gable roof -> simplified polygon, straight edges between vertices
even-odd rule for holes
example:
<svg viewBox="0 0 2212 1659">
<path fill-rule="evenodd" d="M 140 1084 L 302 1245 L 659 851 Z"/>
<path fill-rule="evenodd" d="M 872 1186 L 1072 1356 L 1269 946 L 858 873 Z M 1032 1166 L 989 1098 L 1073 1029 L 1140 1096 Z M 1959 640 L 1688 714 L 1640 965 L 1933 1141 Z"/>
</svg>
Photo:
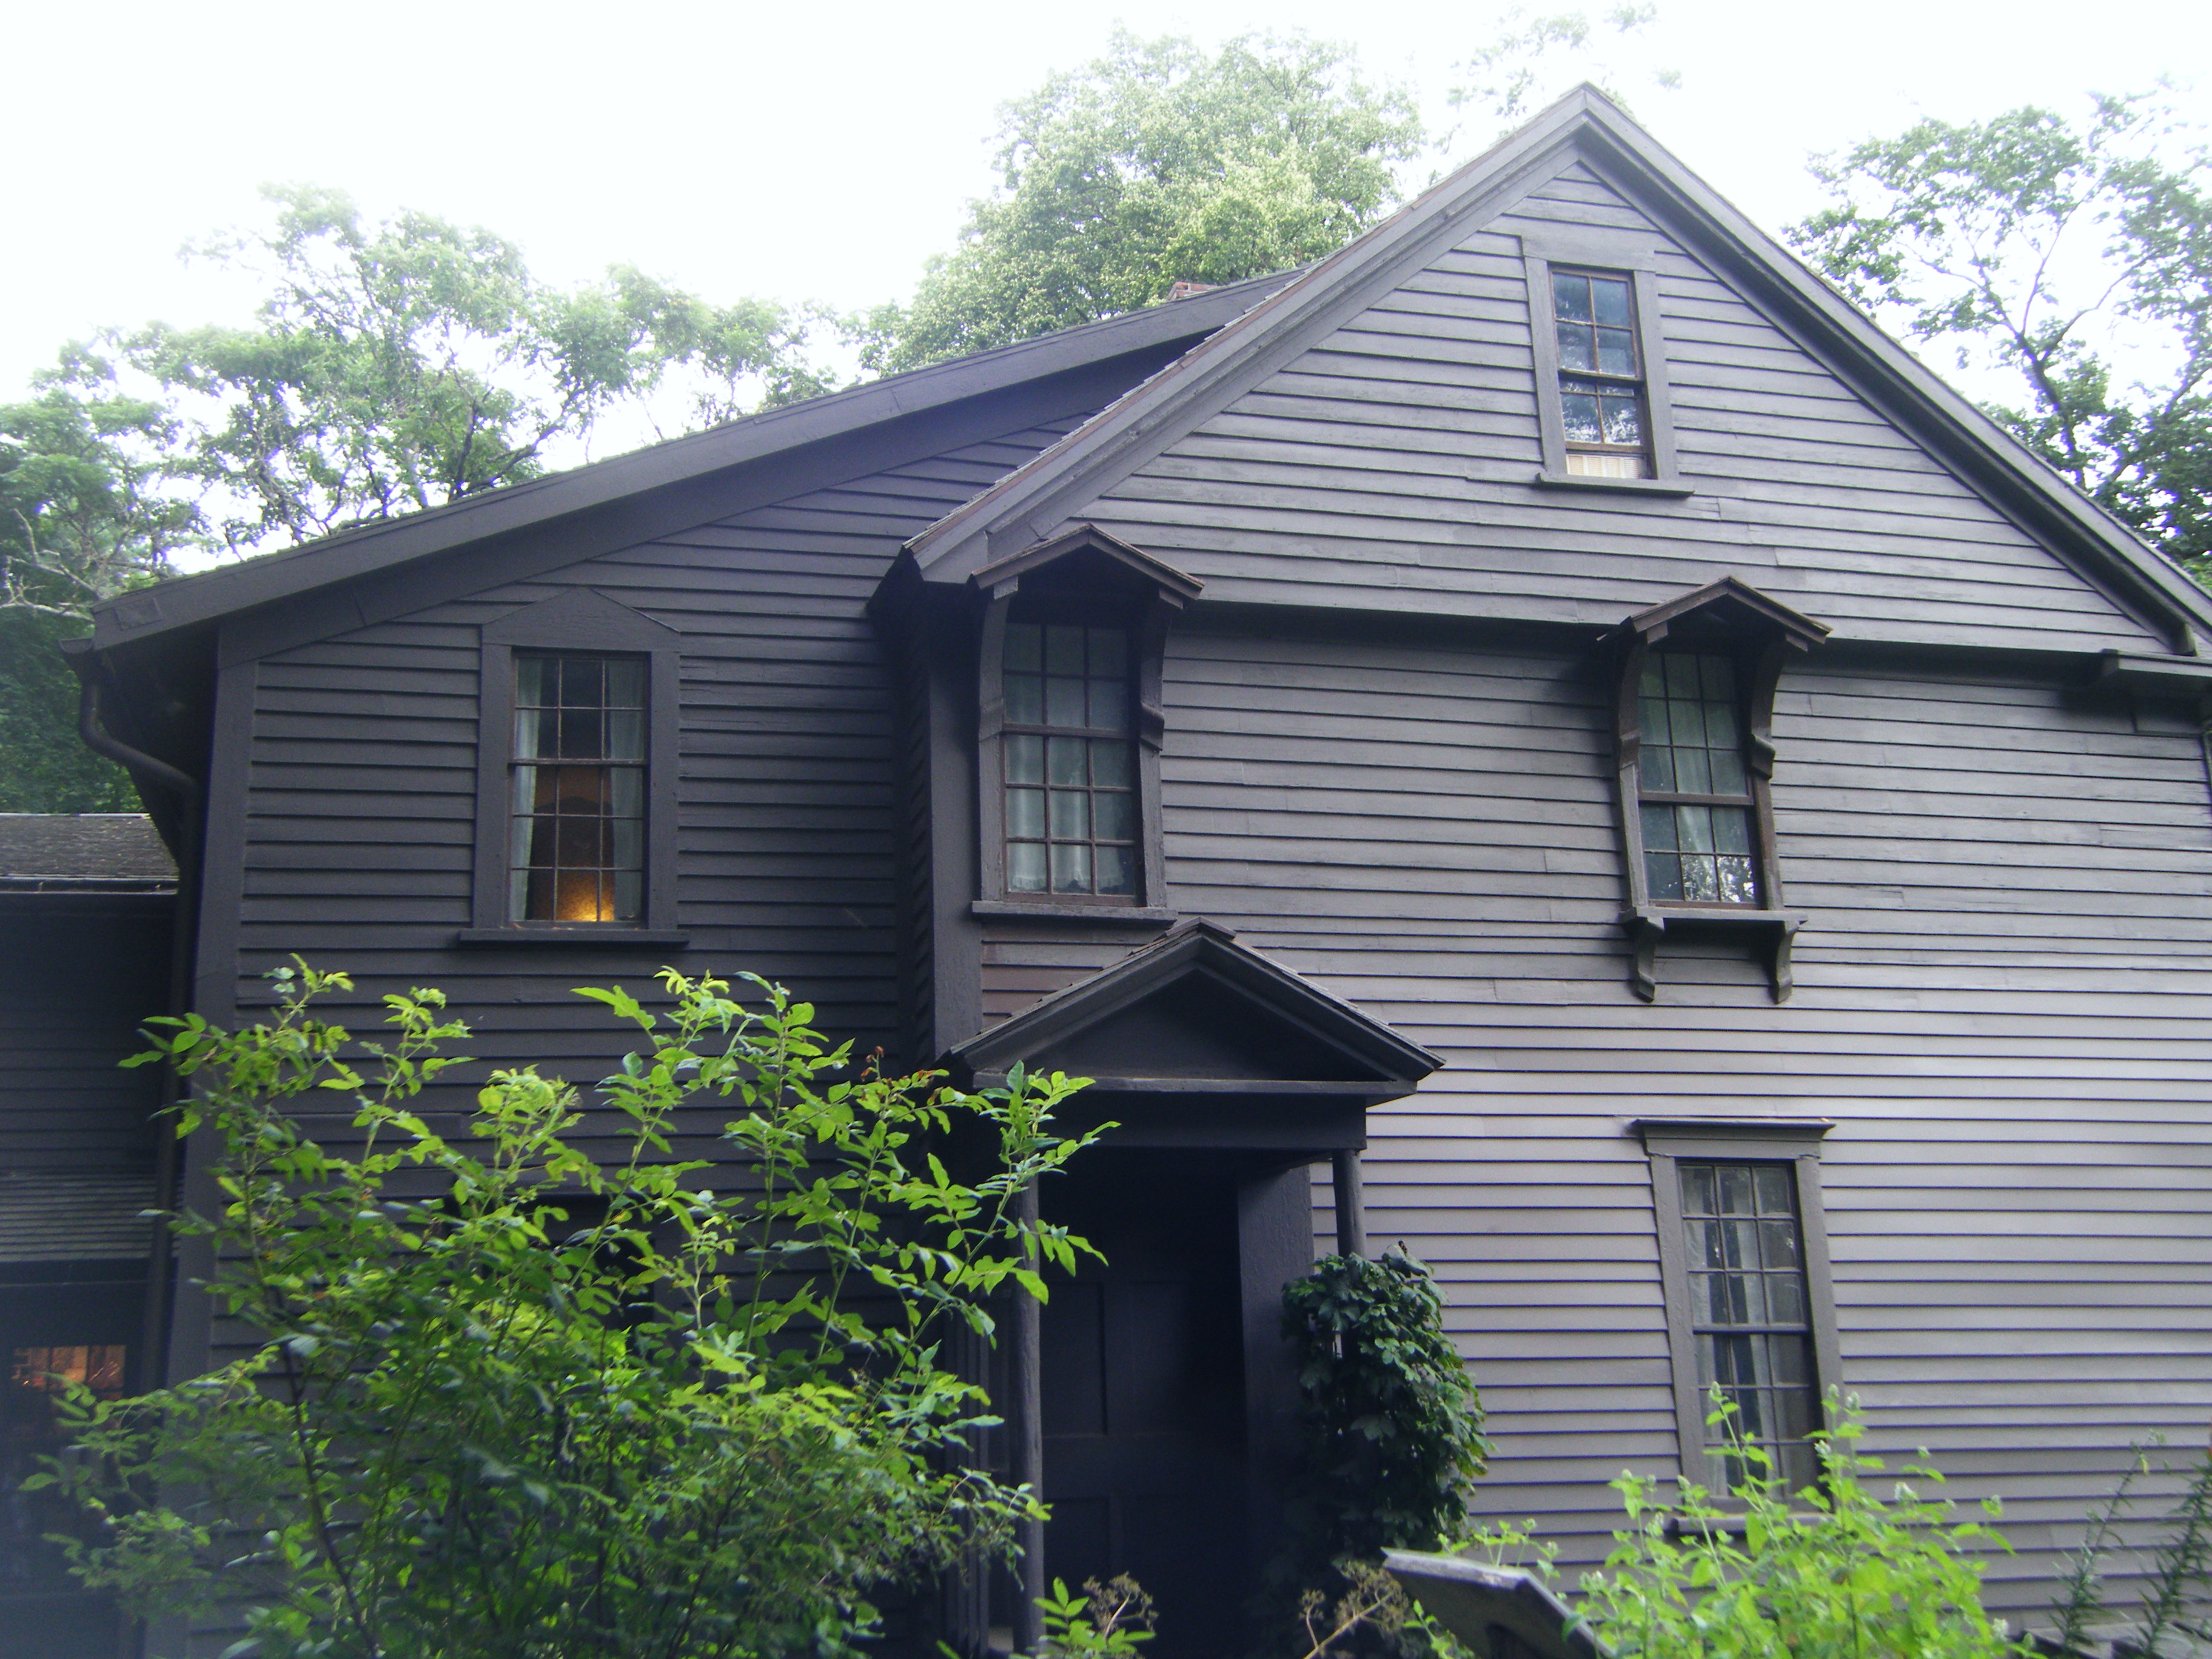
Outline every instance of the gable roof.
<svg viewBox="0 0 2212 1659">
<path fill-rule="evenodd" d="M 925 581 L 958 582 L 1057 532 L 1070 519 L 1336 325 L 1387 292 L 1452 239 L 1468 234 L 1574 155 L 1593 155 L 1620 173 L 1644 201 L 1681 228 L 1695 248 L 1792 325 L 1894 419 L 1977 487 L 2038 530 L 2080 568 L 2159 619 L 2179 652 L 2196 653 L 2191 626 L 2212 635 L 2212 597 L 1942 380 L 1677 161 L 1601 93 L 1583 86 L 1358 240 L 1329 257 L 906 544 Z"/>
<path fill-rule="evenodd" d="M 692 483 L 881 423 L 1116 358 L 1195 339 L 1216 330 L 1295 276 L 1291 272 L 1267 275 L 1104 320 L 903 374 L 443 506 L 345 531 L 293 548 L 120 594 L 94 607 L 95 648 L 141 641 L 329 586 L 428 559 L 493 536 L 531 528 L 672 484 Z"/>
</svg>

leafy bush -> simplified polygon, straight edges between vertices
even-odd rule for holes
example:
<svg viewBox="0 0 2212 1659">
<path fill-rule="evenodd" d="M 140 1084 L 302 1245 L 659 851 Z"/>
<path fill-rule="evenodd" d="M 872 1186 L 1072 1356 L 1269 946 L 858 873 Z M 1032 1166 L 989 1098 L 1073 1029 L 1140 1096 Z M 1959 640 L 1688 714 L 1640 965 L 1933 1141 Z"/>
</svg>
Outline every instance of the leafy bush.
<svg viewBox="0 0 2212 1659">
<path fill-rule="evenodd" d="M 2071 1558 L 2053 1613 L 2055 1644 L 2069 1650 L 2087 1650 L 2097 1635 L 2110 1636 L 2115 1625 L 2124 1628 L 2125 1644 L 2151 1659 L 2181 1650 L 2188 1640 L 2212 1647 L 2212 1454 L 2199 1458 L 2170 1513 L 2158 1527 L 2145 1558 L 2133 1552 L 2144 1570 L 2135 1607 L 2124 1613 L 2112 1606 L 2106 1595 L 2106 1567 L 2112 1556 L 2124 1553 L 2118 1529 L 2132 1504 L 2136 1482 L 2152 1473 L 2148 1447 L 2137 1447 L 2134 1461 L 2109 1503 L 2091 1513 L 2082 1544 Z"/>
<path fill-rule="evenodd" d="M 1389 1602 L 1390 1582 L 1376 1564 L 1385 1547 L 1433 1548 L 1464 1535 L 1467 1497 L 1489 1455 L 1479 1395 L 1442 1325 L 1442 1300 L 1425 1266 L 1401 1251 L 1378 1258 L 1328 1255 L 1284 1290 L 1284 1332 L 1296 1350 L 1301 1395 L 1299 1458 L 1287 1516 L 1288 1547 L 1269 1572 L 1271 1599 L 1294 1598 L 1303 1646 L 1340 1652 L 1350 1645 L 1404 1648 L 1402 1601 Z"/>
<path fill-rule="evenodd" d="M 1856 1449 L 1864 1430 L 1855 1403 L 1830 1392 L 1830 1431 L 1815 1437 L 1821 1480 L 1795 1495 L 1784 1490 L 1762 1448 L 1737 1440 L 1730 1455 L 1752 1471 L 1725 1510 L 1696 1484 L 1684 1480 L 1676 1505 L 1658 1504 L 1654 1479 L 1626 1473 L 1616 1480 L 1629 1520 L 1603 1570 L 1583 1575 L 1583 1615 L 1620 1659 L 1994 1659 L 2033 1651 L 1985 1614 L 1981 1604 L 1982 1564 L 1968 1553 L 2008 1548 L 2002 1536 L 1982 1521 L 1952 1522 L 1950 1501 L 1923 1497 L 1911 1482 L 1940 1486 L 1943 1476 L 1923 1462 L 1909 1465 L 1887 1502 L 1868 1486 L 1885 1466 Z M 1717 1399 L 1717 1421 L 1730 1420 L 1733 1407 Z M 1982 1506 L 1993 1522 L 2001 1506 L 1992 1498 Z"/>
<path fill-rule="evenodd" d="M 78 1451 L 49 1474 L 105 1520 L 104 1541 L 74 1551 L 78 1573 L 132 1607 L 243 1623 L 242 1654 L 366 1659 L 565 1659 L 585 1653 L 641 1659 L 846 1650 L 878 1622 L 868 1596 L 974 1544 L 1003 1541 L 1035 1499 L 960 1464 L 957 1449 L 988 1402 L 938 1364 L 937 1334 L 956 1322 L 988 1333 L 987 1297 L 1014 1280 L 1043 1294 L 1040 1267 L 1072 1267 L 1083 1242 L 1017 1219 L 1015 1194 L 1085 1145 L 1049 1133 L 1050 1109 L 1081 1083 L 1054 1076 L 958 1098 L 926 1078 L 835 1077 L 849 1060 L 811 1029 L 812 1009 L 758 979 L 750 1011 L 720 981 L 663 973 L 674 1008 L 656 1014 L 620 990 L 586 990 L 648 1039 L 598 1091 L 611 1110 L 586 1128 L 574 1090 L 530 1070 L 493 1072 L 458 1143 L 408 1104 L 456 1060 L 440 1050 L 466 1034 L 434 990 L 386 998 L 394 1039 L 362 1045 L 362 1077 L 347 1031 L 309 1014 L 311 1000 L 349 981 L 301 967 L 276 975 L 283 1000 L 276 1023 L 228 1035 L 190 1016 L 155 1041 L 195 1086 L 178 1126 L 217 1137 L 222 1209 L 179 1224 L 214 1247 L 216 1308 L 251 1334 L 252 1352 L 204 1376 L 120 1403 L 74 1397 Z M 925 1146 L 961 1114 L 994 1132 L 1001 1161 L 979 1184 L 955 1182 Z M 354 1146 L 341 1152 L 309 1138 L 295 1111 L 318 1090 L 353 1096 Z M 716 1107 L 731 1116 L 713 1191 L 670 1141 Z"/>
</svg>

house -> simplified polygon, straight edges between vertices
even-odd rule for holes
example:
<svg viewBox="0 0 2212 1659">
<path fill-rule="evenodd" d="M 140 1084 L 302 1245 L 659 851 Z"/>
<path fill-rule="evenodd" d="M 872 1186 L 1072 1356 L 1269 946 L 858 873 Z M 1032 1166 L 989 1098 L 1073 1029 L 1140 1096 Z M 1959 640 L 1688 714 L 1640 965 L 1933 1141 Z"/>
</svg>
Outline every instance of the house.
<svg viewBox="0 0 2212 1659">
<path fill-rule="evenodd" d="M 1902 352 L 1601 97 L 1585 88 L 1321 264 L 909 374 L 108 603 L 77 660 L 100 740 L 127 750 L 181 870 L 192 1006 L 219 1023 L 255 1018 L 289 953 L 356 975 L 362 996 L 434 983 L 478 1026 L 484 1057 L 602 1075 L 617 1039 L 568 988 L 744 966 L 804 991 L 827 1028 L 980 1080 L 1024 1060 L 1097 1077 L 1086 1109 L 1125 1126 L 1046 1202 L 1102 1242 L 1111 1263 L 1054 1299 L 1034 1344 L 993 1362 L 1041 1376 L 1042 1418 L 1010 1436 L 1054 1505 L 1046 1573 L 1135 1572 L 1164 1607 L 1164 1656 L 1202 1652 L 1266 1528 L 1291 1404 L 1276 1298 L 1317 1249 L 1402 1244 L 1434 1267 L 1498 1444 L 1479 1502 L 1591 1559 L 1605 1549 L 1620 1468 L 1716 1478 L 1702 1396 L 1717 1378 L 1789 1467 L 1827 1387 L 1863 1400 L 1877 1449 L 1929 1448 L 1960 1496 L 2002 1495 L 2017 1554 L 1991 1565 L 1996 1604 L 2027 1614 L 2136 1440 L 2201 1444 L 2212 1405 L 2211 600 Z M 0 1104 L 57 1183 L 145 1154 L 30 1091 Z M 171 1372 L 201 1363 L 208 1316 L 186 1282 L 155 1297 Z M 1016 1618 L 977 1585 L 946 1616 L 963 1640 Z"/>
</svg>

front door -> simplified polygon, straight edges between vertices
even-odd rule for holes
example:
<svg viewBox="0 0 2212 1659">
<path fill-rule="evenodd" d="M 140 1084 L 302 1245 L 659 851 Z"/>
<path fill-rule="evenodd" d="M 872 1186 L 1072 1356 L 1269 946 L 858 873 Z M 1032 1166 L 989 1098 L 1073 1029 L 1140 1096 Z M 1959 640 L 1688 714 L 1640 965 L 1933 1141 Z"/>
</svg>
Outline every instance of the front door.
<svg viewBox="0 0 2212 1659">
<path fill-rule="evenodd" d="M 1155 1598 L 1160 1623 L 1147 1659 L 1213 1659 L 1234 1650 L 1249 1586 L 1245 1549 L 1242 1335 L 1234 1180 L 1227 1169 L 1187 1153 L 1093 1150 L 1044 1186 L 1041 1200 L 1047 1218 L 1069 1225 L 1106 1254 L 1105 1263 L 1088 1262 L 1073 1282 L 1055 1281 L 1041 1321 L 1044 1494 L 1052 1511 L 1046 1538 L 1046 1574 L 1077 1591 L 1086 1579 L 1130 1574 Z"/>
</svg>

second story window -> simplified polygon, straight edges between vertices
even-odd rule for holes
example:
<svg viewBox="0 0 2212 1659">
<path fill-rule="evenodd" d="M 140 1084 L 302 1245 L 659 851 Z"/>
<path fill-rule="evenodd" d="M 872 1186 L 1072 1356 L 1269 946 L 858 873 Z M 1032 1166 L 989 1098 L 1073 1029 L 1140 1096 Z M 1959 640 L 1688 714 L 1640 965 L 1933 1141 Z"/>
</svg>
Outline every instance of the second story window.
<svg viewBox="0 0 2212 1659">
<path fill-rule="evenodd" d="M 1644 373 L 1638 341 L 1633 283 L 1629 276 L 1556 269 L 1551 271 L 1552 301 L 1559 375 L 1560 408 L 1565 427 L 1567 471 L 1583 476 L 1639 478 L 1653 476 Z"/>
<path fill-rule="evenodd" d="M 1011 621 L 1006 624 L 1003 664 L 1006 891 L 1128 901 L 1137 896 L 1139 864 L 1136 758 L 1132 733 L 1130 641 L 1126 629 Z"/>
<path fill-rule="evenodd" d="M 1648 653 L 1642 662 L 1638 702 L 1641 739 L 1638 773 L 1643 854 L 1650 899 L 1657 903 L 1756 905 L 1759 901 L 1753 840 L 1755 804 L 1745 762 L 1741 701 L 1735 664 L 1727 654 L 1667 650 Z"/>
<path fill-rule="evenodd" d="M 644 915 L 647 665 L 642 659 L 595 655 L 516 653 L 510 850 L 511 915 L 520 922 L 635 923 Z"/>
</svg>

